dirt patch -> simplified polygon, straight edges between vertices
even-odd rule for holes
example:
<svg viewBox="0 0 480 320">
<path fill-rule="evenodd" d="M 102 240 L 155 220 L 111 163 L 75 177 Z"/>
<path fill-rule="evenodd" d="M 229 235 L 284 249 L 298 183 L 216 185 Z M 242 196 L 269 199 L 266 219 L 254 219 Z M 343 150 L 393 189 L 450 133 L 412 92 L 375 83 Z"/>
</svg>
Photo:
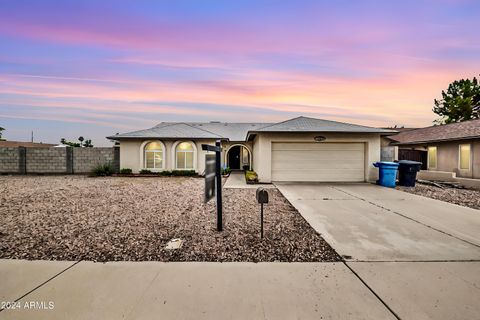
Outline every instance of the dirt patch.
<svg viewBox="0 0 480 320">
<path fill-rule="evenodd" d="M 418 182 L 415 187 L 397 187 L 397 189 L 407 192 L 443 201 L 459 205 L 476 209 L 480 209 L 480 190 L 463 189 L 451 188 L 447 187 L 443 189 L 438 187 L 420 184 Z"/>
<path fill-rule="evenodd" d="M 269 189 L 270 202 L 265 208 L 265 239 L 260 239 L 259 205 L 255 203 L 255 189 L 224 189 L 224 231 L 220 233 L 215 230 L 216 220 L 214 201 L 203 204 L 203 179 L 179 177 L 153 178 L 91 178 L 76 176 L 44 176 L 40 177 L 0 177 L 0 258 L 45 259 L 51 260 L 138 261 L 338 261 L 339 257 L 329 245 L 310 226 L 277 189 Z M 186 240 L 180 250 L 165 250 L 166 243 L 175 237 Z"/>
</svg>

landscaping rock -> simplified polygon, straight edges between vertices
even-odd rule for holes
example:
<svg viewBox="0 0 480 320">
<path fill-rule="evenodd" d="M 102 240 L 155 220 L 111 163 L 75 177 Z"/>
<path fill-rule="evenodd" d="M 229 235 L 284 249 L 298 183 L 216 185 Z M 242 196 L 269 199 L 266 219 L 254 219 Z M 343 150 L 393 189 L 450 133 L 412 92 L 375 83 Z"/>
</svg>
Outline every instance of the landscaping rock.
<svg viewBox="0 0 480 320">
<path fill-rule="evenodd" d="M 463 189 L 453 188 L 446 185 L 440 187 L 428 185 L 423 185 L 417 183 L 415 187 L 397 187 L 397 189 L 407 192 L 431 198 L 459 205 L 476 209 L 480 209 L 480 190 Z"/>
<path fill-rule="evenodd" d="M 138 178 L 114 177 L 88 178 L 80 176 L 2 176 L 0 182 L 0 258 L 60 260 L 127 261 L 310 261 L 339 261 L 339 256 L 310 226 L 276 188 L 269 189 L 270 201 L 265 207 L 264 224 L 265 238 L 260 240 L 260 221 L 259 206 L 256 202 L 254 189 L 224 189 L 224 232 L 216 232 L 215 200 L 203 204 L 204 179 L 185 177 Z M 181 249 L 171 250 L 164 249 L 168 242 L 176 237 L 184 241 Z"/>
</svg>

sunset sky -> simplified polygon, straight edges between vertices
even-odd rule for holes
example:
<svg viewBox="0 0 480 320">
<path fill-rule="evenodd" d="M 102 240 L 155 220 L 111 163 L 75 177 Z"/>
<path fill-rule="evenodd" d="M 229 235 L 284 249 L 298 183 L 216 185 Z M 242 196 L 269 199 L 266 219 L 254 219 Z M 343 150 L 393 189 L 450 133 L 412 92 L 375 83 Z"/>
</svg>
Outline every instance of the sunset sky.
<svg viewBox="0 0 480 320">
<path fill-rule="evenodd" d="M 161 121 L 186 121 L 275 122 L 301 115 L 374 126 L 428 126 L 437 116 L 431 112 L 433 101 L 455 79 L 476 77 L 480 72 L 480 1 L 433 0 L 397 1 L 204 1 L 121 1 L 117 0 L 65 1 L 43 1 L 1 0 L 0 5 L 0 126 L 6 128 L 4 138 L 28 141 L 33 129 L 36 141 L 57 143 L 61 138 L 74 139 L 81 135 L 92 139 L 95 145 L 111 145 L 104 136 L 150 127 Z"/>
</svg>

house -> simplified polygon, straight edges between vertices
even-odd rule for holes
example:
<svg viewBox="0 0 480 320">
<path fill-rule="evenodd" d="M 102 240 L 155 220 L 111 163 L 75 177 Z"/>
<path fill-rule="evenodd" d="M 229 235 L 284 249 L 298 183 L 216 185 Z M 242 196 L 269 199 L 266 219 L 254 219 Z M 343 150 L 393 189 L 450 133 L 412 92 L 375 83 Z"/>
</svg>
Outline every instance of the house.
<svg viewBox="0 0 480 320">
<path fill-rule="evenodd" d="M 390 145 L 398 147 L 398 160 L 406 159 L 422 161 L 424 170 L 439 172 L 455 173 L 457 177 L 480 179 L 480 119 L 410 130 L 401 132 L 396 135 L 387 137 L 391 140 Z"/>
<path fill-rule="evenodd" d="M 120 168 L 131 168 L 135 173 L 145 168 L 152 171 L 173 170 L 193 170 L 203 174 L 206 151 L 202 150 L 201 144 L 214 144 L 216 140 L 222 140 L 222 165 L 228 166 L 232 169 L 252 169 L 256 171 L 260 182 L 285 181 L 323 181 L 327 182 L 340 181 L 356 182 L 377 180 L 378 171 L 371 164 L 380 160 L 380 136 L 396 133 L 394 130 L 382 129 L 306 117 L 299 117 L 277 123 L 226 123 L 213 121 L 205 123 L 163 122 L 152 128 L 106 137 L 120 142 Z"/>
</svg>

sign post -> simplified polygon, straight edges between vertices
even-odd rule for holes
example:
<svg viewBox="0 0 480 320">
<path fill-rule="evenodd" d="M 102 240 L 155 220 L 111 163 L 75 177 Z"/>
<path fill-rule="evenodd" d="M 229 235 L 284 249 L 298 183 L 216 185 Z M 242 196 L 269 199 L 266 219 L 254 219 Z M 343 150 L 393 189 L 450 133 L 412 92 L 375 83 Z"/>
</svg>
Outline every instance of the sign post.
<svg viewBox="0 0 480 320">
<path fill-rule="evenodd" d="M 213 189 L 214 181 L 216 177 L 216 197 L 217 219 L 217 231 L 223 231 L 222 208 L 222 188 L 221 165 L 221 141 L 217 139 L 215 146 L 204 144 L 202 144 L 202 150 L 215 152 L 215 155 L 206 155 L 205 185 L 205 202 L 208 202 L 215 194 L 215 189 Z M 213 173 L 213 156 L 214 158 L 214 176 Z"/>
<path fill-rule="evenodd" d="M 261 187 L 256 190 L 256 198 L 259 204 L 260 202 L 261 206 L 261 211 L 260 215 L 261 225 L 261 239 L 263 239 L 264 235 L 264 225 L 263 227 L 264 221 L 264 204 L 267 204 L 269 200 L 268 192 L 263 188 L 261 188 Z"/>
</svg>

